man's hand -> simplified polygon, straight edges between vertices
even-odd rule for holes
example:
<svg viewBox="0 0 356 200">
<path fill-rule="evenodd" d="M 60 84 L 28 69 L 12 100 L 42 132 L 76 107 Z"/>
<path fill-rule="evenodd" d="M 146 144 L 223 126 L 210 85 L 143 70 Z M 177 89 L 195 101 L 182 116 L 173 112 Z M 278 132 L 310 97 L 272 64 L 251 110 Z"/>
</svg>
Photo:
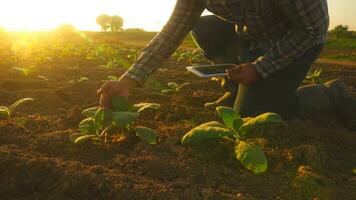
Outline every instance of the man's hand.
<svg viewBox="0 0 356 200">
<path fill-rule="evenodd" d="M 136 81 L 127 78 L 116 81 L 109 81 L 103 84 L 101 88 L 96 92 L 101 95 L 100 102 L 100 107 L 105 108 L 111 108 L 111 97 L 114 95 L 122 96 L 127 98 L 130 94 L 130 90 L 136 85 Z"/>
<path fill-rule="evenodd" d="M 237 83 L 242 84 L 246 86 L 250 85 L 254 83 L 260 78 L 255 68 L 254 68 L 252 64 L 248 63 L 244 64 L 238 65 L 237 66 L 231 69 L 227 70 L 228 77 L 229 79 L 234 81 Z"/>
</svg>

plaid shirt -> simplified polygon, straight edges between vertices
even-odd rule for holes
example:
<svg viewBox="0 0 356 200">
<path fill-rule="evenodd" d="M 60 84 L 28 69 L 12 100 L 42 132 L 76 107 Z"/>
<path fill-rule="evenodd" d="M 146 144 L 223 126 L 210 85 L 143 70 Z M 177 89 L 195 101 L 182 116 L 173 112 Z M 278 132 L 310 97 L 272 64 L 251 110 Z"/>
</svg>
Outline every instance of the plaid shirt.
<svg viewBox="0 0 356 200">
<path fill-rule="evenodd" d="M 148 76 L 160 66 L 162 62 L 166 59 L 174 52 L 190 31 L 205 9 L 224 19 L 233 23 L 236 25 L 236 32 L 244 39 L 252 41 L 250 49 L 257 48 L 262 48 L 267 52 L 255 60 L 252 64 L 260 75 L 265 78 L 286 66 L 302 55 L 310 48 L 314 46 L 325 42 L 329 23 L 327 0 L 177 0 L 174 11 L 166 25 L 142 51 L 138 59 L 132 66 L 122 77 L 128 77 L 137 81 L 142 84 Z"/>
</svg>

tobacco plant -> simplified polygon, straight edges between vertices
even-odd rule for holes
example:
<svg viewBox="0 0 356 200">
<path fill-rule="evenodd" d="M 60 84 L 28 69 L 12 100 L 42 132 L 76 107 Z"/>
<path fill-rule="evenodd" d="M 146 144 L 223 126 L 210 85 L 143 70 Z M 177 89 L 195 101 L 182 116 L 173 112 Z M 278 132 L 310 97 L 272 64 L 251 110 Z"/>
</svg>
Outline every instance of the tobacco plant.
<svg viewBox="0 0 356 200">
<path fill-rule="evenodd" d="M 226 139 L 235 142 L 235 155 L 244 167 L 256 174 L 262 174 L 267 170 L 268 164 L 265 154 L 259 146 L 250 142 L 248 139 L 248 134 L 258 126 L 265 123 L 277 123 L 281 122 L 281 117 L 274 113 L 265 113 L 254 118 L 241 118 L 239 114 L 233 109 L 228 107 L 221 106 L 216 108 L 218 115 L 222 118 L 223 123 L 216 121 L 205 123 L 192 129 L 182 138 L 181 142 L 184 144 L 190 143 L 194 141 L 213 140 Z"/>
<path fill-rule="evenodd" d="M 13 69 L 19 72 L 24 76 L 29 76 L 32 70 L 31 68 L 27 67 L 13 67 Z"/>
<path fill-rule="evenodd" d="M 17 101 L 10 106 L 8 107 L 4 106 L 0 106 L 0 116 L 1 116 L 7 119 L 11 119 L 12 115 L 13 112 L 15 108 L 22 104 L 26 103 L 27 102 L 33 101 L 35 99 L 29 98 L 25 98 L 21 99 Z"/>
<path fill-rule="evenodd" d="M 306 77 L 304 82 L 310 82 L 314 84 L 322 84 L 324 82 L 321 77 L 323 71 L 321 70 L 323 69 L 316 69 L 312 71 L 310 71 Z"/>
<path fill-rule="evenodd" d="M 80 133 L 71 134 L 70 139 L 71 141 L 77 144 L 82 143 L 89 141 L 102 141 L 107 142 L 108 138 L 108 134 L 111 129 L 117 128 L 126 133 L 134 133 L 140 138 L 142 142 L 153 145 L 156 144 L 156 132 L 152 129 L 146 127 L 140 126 L 134 126 L 132 125 L 144 110 L 149 109 L 159 109 L 160 105 L 153 103 L 143 103 L 132 105 L 124 98 L 119 96 L 112 98 L 113 109 L 107 109 L 95 107 L 86 109 L 81 114 L 88 118 L 81 121 L 79 125 Z"/>
<path fill-rule="evenodd" d="M 201 61 L 203 57 L 199 49 L 196 49 L 192 51 L 178 51 L 174 53 L 174 57 L 177 57 L 177 63 L 182 63 L 183 61 L 188 63 L 189 65 L 193 65 L 200 62 Z"/>
<path fill-rule="evenodd" d="M 174 82 L 170 82 L 169 84 L 168 82 L 168 87 L 169 87 L 168 89 L 164 89 L 160 92 L 162 92 L 162 94 L 167 94 L 167 95 L 171 94 L 178 93 L 183 89 L 190 85 L 190 83 L 188 82 L 182 83 L 184 84 L 179 84 Z"/>
</svg>

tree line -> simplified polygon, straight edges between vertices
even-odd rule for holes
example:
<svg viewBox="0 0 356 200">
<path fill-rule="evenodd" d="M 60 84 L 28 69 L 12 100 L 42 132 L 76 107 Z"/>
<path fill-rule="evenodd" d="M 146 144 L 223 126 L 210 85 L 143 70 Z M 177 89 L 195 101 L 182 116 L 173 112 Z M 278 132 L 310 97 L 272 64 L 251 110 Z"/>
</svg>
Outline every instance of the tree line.
<svg viewBox="0 0 356 200">
<path fill-rule="evenodd" d="M 330 30 L 328 34 L 329 34 L 329 37 L 337 39 L 356 39 L 356 31 L 350 31 L 348 25 L 338 25 L 333 28 L 335 29 Z"/>
<path fill-rule="evenodd" d="M 116 15 L 112 16 L 111 16 L 104 14 L 99 16 L 96 19 L 97 25 L 98 23 L 101 27 L 102 31 L 106 32 L 109 30 L 113 32 L 123 31 L 123 27 L 124 21 L 122 17 Z"/>
</svg>

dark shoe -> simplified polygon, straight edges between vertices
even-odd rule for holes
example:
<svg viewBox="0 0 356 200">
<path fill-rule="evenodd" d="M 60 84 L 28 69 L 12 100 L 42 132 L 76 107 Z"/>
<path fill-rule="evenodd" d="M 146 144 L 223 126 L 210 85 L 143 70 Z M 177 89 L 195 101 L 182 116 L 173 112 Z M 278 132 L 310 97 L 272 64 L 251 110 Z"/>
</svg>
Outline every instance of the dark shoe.
<svg viewBox="0 0 356 200">
<path fill-rule="evenodd" d="M 300 106 L 300 117 L 313 117 L 327 113 L 331 112 L 336 114 L 338 118 L 345 127 L 353 131 L 356 131 L 356 100 L 349 92 L 346 86 L 342 81 L 337 79 L 329 81 L 324 84 L 316 84 L 304 86 L 299 88 L 295 93 L 298 99 Z"/>
<path fill-rule="evenodd" d="M 204 104 L 204 107 L 210 109 L 214 109 L 219 106 L 222 106 L 233 107 L 235 100 L 237 95 L 236 92 L 225 92 L 225 94 L 217 100 L 213 102 L 208 102 Z"/>
<path fill-rule="evenodd" d="M 311 84 L 313 85 L 309 85 L 303 86 L 298 88 L 295 94 L 296 94 L 300 107 L 299 112 L 299 116 L 303 118 L 316 117 L 326 113 L 331 112 L 331 108 L 332 106 L 330 102 L 330 99 L 326 92 L 327 88 L 326 86 L 318 84 Z"/>
<path fill-rule="evenodd" d="M 333 110 L 337 116 L 344 125 L 351 130 L 356 131 L 356 99 L 352 96 L 348 90 L 347 86 L 344 83 L 344 82 L 338 79 L 337 79 L 326 82 L 324 85 L 327 87 L 327 95 L 329 96 L 332 106 Z"/>
</svg>

